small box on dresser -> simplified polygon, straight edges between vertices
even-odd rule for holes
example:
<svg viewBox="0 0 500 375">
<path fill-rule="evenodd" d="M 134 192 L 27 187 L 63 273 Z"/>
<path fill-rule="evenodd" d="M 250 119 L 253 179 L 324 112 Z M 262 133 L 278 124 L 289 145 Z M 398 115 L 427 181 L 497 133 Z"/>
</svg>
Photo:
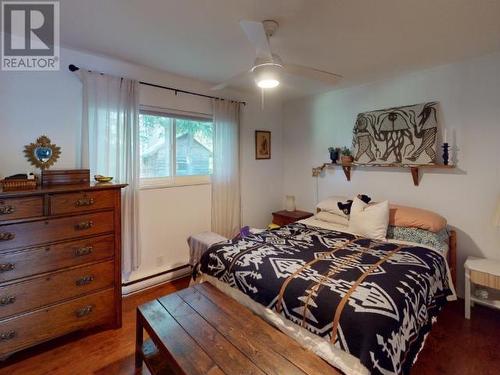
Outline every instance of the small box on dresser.
<svg viewBox="0 0 500 375">
<path fill-rule="evenodd" d="M 64 184 L 68 185 L 81 184 L 86 184 L 90 183 L 90 169 L 76 169 L 72 170 L 54 169 L 48 170 L 46 169 L 41 171 L 41 183 L 43 186 L 52 185 L 60 185 Z"/>
<path fill-rule="evenodd" d="M 127 185 L 115 184 L 87 184 L 70 185 L 46 185 L 30 191 L 0 191 L 0 357 L 5 358 L 17 351 L 74 331 L 93 327 L 116 328 L 121 327 L 121 188 Z"/>
</svg>

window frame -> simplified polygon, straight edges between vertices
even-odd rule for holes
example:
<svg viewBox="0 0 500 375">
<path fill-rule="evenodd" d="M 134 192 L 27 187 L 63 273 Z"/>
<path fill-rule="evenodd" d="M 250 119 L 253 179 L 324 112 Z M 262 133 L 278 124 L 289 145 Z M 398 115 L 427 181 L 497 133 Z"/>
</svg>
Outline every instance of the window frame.
<svg viewBox="0 0 500 375">
<path fill-rule="evenodd" d="M 184 186 L 204 185 L 211 184 L 211 175 L 176 176 L 177 169 L 176 150 L 176 123 L 175 119 L 183 119 L 212 122 L 213 127 L 213 116 L 209 114 L 183 111 L 142 105 L 139 108 L 139 114 L 146 114 L 167 117 L 173 119 L 171 133 L 170 162 L 171 176 L 162 177 L 144 178 L 139 176 L 139 189 L 151 189 L 168 188 Z"/>
</svg>

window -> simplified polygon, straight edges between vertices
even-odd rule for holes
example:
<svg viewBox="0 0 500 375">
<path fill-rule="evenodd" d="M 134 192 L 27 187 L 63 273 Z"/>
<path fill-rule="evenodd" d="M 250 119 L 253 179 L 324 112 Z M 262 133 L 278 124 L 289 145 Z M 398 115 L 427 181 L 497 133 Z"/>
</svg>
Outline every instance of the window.
<svg viewBox="0 0 500 375">
<path fill-rule="evenodd" d="M 141 157 L 140 174 L 143 184 L 164 184 L 208 182 L 208 176 L 212 174 L 213 162 L 213 124 L 211 120 L 202 118 L 187 117 L 147 111 L 141 111 L 139 118 L 140 153 Z M 202 176 L 206 178 L 193 178 Z"/>
<path fill-rule="evenodd" d="M 212 175 L 213 161 L 213 126 L 212 122 L 187 119 L 179 119 L 174 119 L 174 125 L 176 137 L 175 141 L 176 171 L 176 176 L 208 175 Z"/>
<path fill-rule="evenodd" d="M 173 119 L 164 116 L 149 114 L 145 114 L 141 113 L 139 117 L 140 155 L 141 155 L 140 174 L 141 178 L 154 178 L 169 177 L 172 175 L 171 170 L 171 163 L 172 133 Z"/>
</svg>

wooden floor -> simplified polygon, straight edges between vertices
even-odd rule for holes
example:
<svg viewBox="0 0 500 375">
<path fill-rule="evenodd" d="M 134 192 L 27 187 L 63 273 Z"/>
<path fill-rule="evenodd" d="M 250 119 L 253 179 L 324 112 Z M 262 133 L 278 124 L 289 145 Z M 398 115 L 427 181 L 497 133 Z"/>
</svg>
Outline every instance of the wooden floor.
<svg viewBox="0 0 500 375">
<path fill-rule="evenodd" d="M 119 330 L 112 330 L 85 335 L 77 334 L 53 341 L 14 355 L 4 363 L 0 369 L 0 374 L 38 375 L 42 374 L 59 375 L 84 375 L 88 374 L 105 375 L 134 375 L 135 323 L 135 308 L 142 303 L 184 288 L 189 284 L 186 278 L 125 298 L 123 304 L 123 327 Z M 463 301 L 448 303 L 435 325 L 412 371 L 412 375 L 442 374 L 447 375 L 496 375 L 500 373 L 500 312 L 482 307 L 473 307 L 472 318 L 469 322 L 463 318 Z M 146 369 L 142 374 L 148 374 Z"/>
</svg>

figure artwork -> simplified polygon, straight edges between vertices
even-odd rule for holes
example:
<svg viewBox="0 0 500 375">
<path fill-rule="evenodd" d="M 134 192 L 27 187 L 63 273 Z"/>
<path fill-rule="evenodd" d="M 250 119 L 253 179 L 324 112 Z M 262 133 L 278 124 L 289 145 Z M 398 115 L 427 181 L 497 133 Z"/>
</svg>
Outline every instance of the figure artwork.
<svg viewBox="0 0 500 375">
<path fill-rule="evenodd" d="M 430 102 L 421 104 L 361 113 L 357 117 L 353 133 L 354 162 L 361 164 L 436 164 L 436 148 L 438 119 L 437 110 L 438 102 Z"/>
</svg>

